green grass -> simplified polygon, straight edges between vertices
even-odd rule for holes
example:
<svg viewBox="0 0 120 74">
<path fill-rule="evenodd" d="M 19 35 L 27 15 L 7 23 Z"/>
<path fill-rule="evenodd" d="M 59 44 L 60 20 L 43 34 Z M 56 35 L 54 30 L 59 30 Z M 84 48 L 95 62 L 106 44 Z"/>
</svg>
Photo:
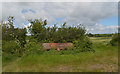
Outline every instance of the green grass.
<svg viewBox="0 0 120 74">
<path fill-rule="evenodd" d="M 90 37 L 90 38 L 93 43 L 93 47 L 96 51 L 95 53 L 91 52 L 83 52 L 73 55 L 72 54 L 66 55 L 53 55 L 45 54 L 47 53 L 40 55 L 42 54 L 32 54 L 28 56 L 26 56 L 19 58 L 8 58 L 12 60 L 9 61 L 3 60 L 3 72 L 35 72 L 117 72 L 118 70 L 118 46 L 112 46 L 108 44 L 111 39 L 110 37 L 106 38 L 107 37 Z"/>
<path fill-rule="evenodd" d="M 0 73 L 2 73 L 2 56 L 0 56 Z"/>
</svg>

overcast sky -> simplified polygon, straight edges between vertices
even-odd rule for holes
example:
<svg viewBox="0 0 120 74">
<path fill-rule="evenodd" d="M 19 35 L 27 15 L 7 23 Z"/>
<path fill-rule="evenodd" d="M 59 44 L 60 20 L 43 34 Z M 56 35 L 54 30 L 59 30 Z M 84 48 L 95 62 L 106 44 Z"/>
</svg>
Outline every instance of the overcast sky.
<svg viewBox="0 0 120 74">
<path fill-rule="evenodd" d="M 38 19 L 40 18 L 47 19 L 49 27 L 55 24 L 56 22 L 59 25 L 64 24 L 62 23 L 67 22 L 67 26 L 82 24 L 86 27 L 87 32 L 92 33 L 113 33 L 117 32 L 118 20 L 118 3 L 116 2 L 3 2 L 2 5 L 2 19 L 0 19 L 6 21 L 7 17 L 10 16 L 14 16 L 15 18 L 15 26 L 18 27 L 25 27 L 31 24 L 26 20 L 31 19 Z"/>
</svg>

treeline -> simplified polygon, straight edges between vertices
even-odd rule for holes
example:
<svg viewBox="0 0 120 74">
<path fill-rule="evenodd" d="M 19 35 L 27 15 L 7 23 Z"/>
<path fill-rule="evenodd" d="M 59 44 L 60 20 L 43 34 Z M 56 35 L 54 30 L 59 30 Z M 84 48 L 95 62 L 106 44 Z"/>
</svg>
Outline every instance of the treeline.
<svg viewBox="0 0 120 74">
<path fill-rule="evenodd" d="M 95 34 L 87 33 L 86 35 L 90 37 L 111 37 L 116 34 Z"/>
</svg>

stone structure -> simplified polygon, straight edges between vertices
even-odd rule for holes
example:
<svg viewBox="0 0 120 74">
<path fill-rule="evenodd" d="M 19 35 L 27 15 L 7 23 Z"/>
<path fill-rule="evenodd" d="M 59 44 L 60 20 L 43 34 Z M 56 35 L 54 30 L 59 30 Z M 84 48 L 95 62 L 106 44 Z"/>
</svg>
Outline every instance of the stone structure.
<svg viewBox="0 0 120 74">
<path fill-rule="evenodd" d="M 65 50 L 70 49 L 74 48 L 73 47 L 73 43 L 42 43 L 42 46 L 47 50 L 51 50 L 49 49 L 54 48 L 58 50 L 56 51 L 60 51 L 62 49 L 67 49 Z"/>
</svg>

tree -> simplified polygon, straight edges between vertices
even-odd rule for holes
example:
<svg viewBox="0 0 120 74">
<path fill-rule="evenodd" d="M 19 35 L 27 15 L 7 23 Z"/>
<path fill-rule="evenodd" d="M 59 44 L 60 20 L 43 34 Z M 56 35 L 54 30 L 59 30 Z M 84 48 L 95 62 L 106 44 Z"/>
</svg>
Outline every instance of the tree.
<svg viewBox="0 0 120 74">
<path fill-rule="evenodd" d="M 15 39 L 14 28 L 13 21 L 14 23 L 14 18 L 10 16 L 9 18 L 8 16 L 8 23 L 2 23 L 2 40 L 11 41 L 9 40 L 14 40 Z"/>
<path fill-rule="evenodd" d="M 36 19 L 33 21 L 34 20 L 29 20 L 31 24 L 32 25 L 28 27 L 29 31 L 31 34 L 33 38 L 37 39 L 37 41 L 41 41 L 46 39 L 46 30 L 45 26 L 47 25 L 47 20 L 42 21 L 42 19 Z"/>
<path fill-rule="evenodd" d="M 11 51 L 11 52 L 15 51 L 19 51 L 17 52 L 21 51 L 26 43 L 26 39 L 25 41 L 26 37 L 26 32 L 27 34 L 26 28 L 21 29 L 23 28 L 14 28 L 14 24 L 13 23 L 15 19 L 13 18 L 15 17 L 10 17 L 12 16 L 8 17 L 8 23 L 3 23 L 2 26 L 2 39 L 4 43 L 3 43 L 4 47 L 3 45 L 3 50 L 6 49 Z M 13 43 L 14 45 L 11 44 L 10 46 L 6 45 L 4 45 L 5 42 L 6 44 L 9 43 Z M 15 43 L 20 45 L 17 46 L 20 46 L 21 49 L 19 49 L 16 45 L 15 47 Z M 14 49 L 10 49 L 6 47 L 14 47 Z"/>
</svg>

